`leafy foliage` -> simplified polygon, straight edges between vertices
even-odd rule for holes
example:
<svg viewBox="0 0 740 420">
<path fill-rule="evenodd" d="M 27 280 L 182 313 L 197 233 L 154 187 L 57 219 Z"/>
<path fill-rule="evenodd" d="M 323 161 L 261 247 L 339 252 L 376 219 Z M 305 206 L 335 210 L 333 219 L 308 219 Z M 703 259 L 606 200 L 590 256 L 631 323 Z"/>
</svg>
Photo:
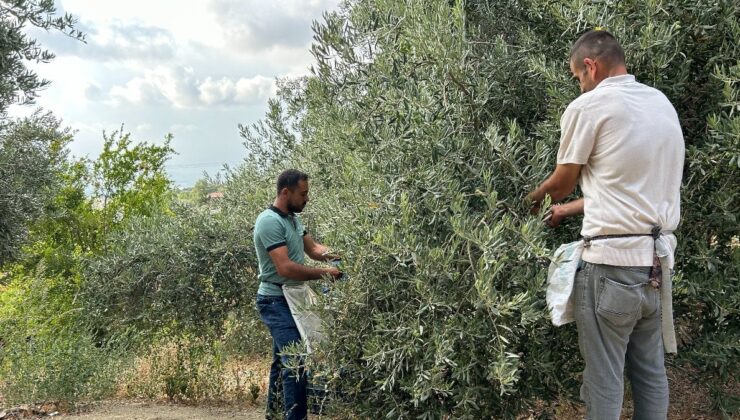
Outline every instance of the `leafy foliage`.
<svg viewBox="0 0 740 420">
<path fill-rule="evenodd" d="M 115 373 L 124 348 L 112 338 L 105 347 L 96 342 L 83 326 L 84 318 L 73 301 L 80 279 L 60 276 L 50 277 L 41 275 L 37 272 L 25 273 L 21 265 L 16 265 L 10 275 L 11 283 L 0 288 L 0 334 L 4 340 L 0 355 L 0 390 L 6 404 L 46 401 L 66 401 L 73 402 L 81 398 L 93 398 L 110 393 L 115 385 Z"/>
<path fill-rule="evenodd" d="M 71 15 L 57 16 L 53 0 L 17 0 L 3 3 L 0 7 L 0 56 L 2 60 L 0 64 L 0 114 L 4 115 L 9 105 L 15 103 L 31 103 L 35 98 L 39 90 L 48 85 L 49 81 L 41 79 L 32 71 L 27 68 L 27 61 L 48 62 L 54 58 L 54 54 L 42 48 L 35 39 L 31 38 L 27 35 L 26 30 L 29 26 L 49 30 L 58 30 L 75 39 L 84 40 L 84 35 L 74 28 L 75 20 Z"/>
<path fill-rule="evenodd" d="M 222 331 L 228 314 L 233 311 L 241 312 L 252 308 L 248 304 L 252 297 L 255 279 L 253 250 L 245 239 L 244 227 L 233 223 L 221 214 L 215 214 L 192 207 L 175 206 L 172 213 L 134 219 L 125 229 L 110 237 L 108 252 L 91 260 L 88 266 L 83 300 L 87 312 L 92 315 L 101 329 L 116 331 L 132 326 L 145 331 L 191 332 L 203 335 Z"/>
<path fill-rule="evenodd" d="M 61 183 L 61 175 L 65 169 L 67 156 L 66 145 L 72 140 L 69 130 L 61 127 L 61 123 L 50 114 L 38 112 L 30 117 L 19 121 L 3 121 L 0 127 L 0 265 L 17 256 L 20 247 L 28 236 L 28 224 L 42 215 L 47 209 Z"/>
<path fill-rule="evenodd" d="M 563 2 L 529 1 L 408 2 L 360 1 L 347 3 L 341 12 L 326 15 L 326 24 L 315 24 L 314 76 L 282 83 L 264 122 L 242 130 L 251 158 L 252 173 L 268 178 L 286 167 L 299 167 L 314 175 L 312 202 L 306 218 L 327 242 L 343 250 L 353 281 L 335 286 L 325 312 L 332 336 L 313 370 L 324 370 L 349 398 L 347 405 L 357 415 L 429 418 L 513 417 L 531 402 L 575 390 L 579 370 L 574 328 L 551 328 L 543 301 L 548 249 L 578 236 L 578 220 L 547 233 L 537 218 L 529 216 L 521 201 L 552 169 L 559 136 L 559 116 L 579 92 L 569 77 L 567 57 L 571 43 L 586 29 L 602 25 L 614 33 L 627 49 L 629 70 L 641 81 L 663 90 L 679 111 L 688 149 L 684 188 L 684 222 L 680 231 L 676 289 L 677 318 L 689 338 L 681 350 L 700 366 L 711 361 L 722 376 L 736 374 L 738 357 L 737 228 L 738 183 L 737 73 L 738 5 L 734 2 Z"/>
<path fill-rule="evenodd" d="M 174 151 L 169 145 L 172 135 L 166 137 L 163 145 L 149 144 L 145 142 L 133 143 L 129 133 L 124 133 L 122 129 L 104 137 L 103 150 L 97 160 L 92 163 L 92 176 L 93 198 L 102 211 L 105 220 L 101 227 L 114 229 L 123 221 L 135 215 L 147 216 L 159 213 L 169 202 L 170 182 L 164 171 L 164 164 Z"/>
</svg>

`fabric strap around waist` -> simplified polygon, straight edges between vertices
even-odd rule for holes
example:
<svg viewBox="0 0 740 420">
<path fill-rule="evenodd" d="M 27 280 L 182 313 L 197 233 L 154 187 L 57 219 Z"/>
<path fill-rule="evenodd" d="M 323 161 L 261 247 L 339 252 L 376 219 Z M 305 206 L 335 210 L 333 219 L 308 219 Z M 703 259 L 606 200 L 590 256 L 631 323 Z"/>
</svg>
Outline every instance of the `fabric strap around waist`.
<svg viewBox="0 0 740 420">
<path fill-rule="evenodd" d="M 663 231 L 661 225 L 654 225 L 650 233 L 638 234 L 612 234 L 606 235 L 586 236 L 582 236 L 584 243 L 584 247 L 589 247 L 592 241 L 597 240 L 612 239 L 617 238 L 640 237 L 651 237 L 656 241 L 661 235 L 668 234 L 672 234 L 674 231 Z"/>
</svg>

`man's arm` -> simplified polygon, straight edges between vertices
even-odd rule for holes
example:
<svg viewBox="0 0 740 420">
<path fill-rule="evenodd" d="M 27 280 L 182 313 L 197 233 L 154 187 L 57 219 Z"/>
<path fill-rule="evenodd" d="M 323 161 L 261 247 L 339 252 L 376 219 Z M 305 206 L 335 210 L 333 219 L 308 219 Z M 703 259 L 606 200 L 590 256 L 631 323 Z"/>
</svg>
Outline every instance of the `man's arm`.
<svg viewBox="0 0 740 420">
<path fill-rule="evenodd" d="M 309 267 L 292 261 L 288 256 L 288 250 L 286 246 L 281 246 L 268 252 L 276 268 L 279 275 L 289 279 L 303 281 L 319 279 L 326 275 L 336 278 L 340 277 L 342 273 L 335 267 L 329 267 L 325 268 L 319 267 Z"/>
<path fill-rule="evenodd" d="M 304 249 L 306 254 L 312 259 L 318 261 L 329 261 L 340 258 L 335 254 L 330 252 L 329 248 L 324 245 L 317 243 L 308 232 L 303 237 Z"/>
<path fill-rule="evenodd" d="M 572 193 L 578 182 L 582 165 L 578 164 L 558 164 L 550 177 L 546 180 L 534 191 L 526 197 L 534 203 L 533 211 L 537 211 L 546 194 L 550 195 L 554 203 L 565 198 Z"/>
</svg>

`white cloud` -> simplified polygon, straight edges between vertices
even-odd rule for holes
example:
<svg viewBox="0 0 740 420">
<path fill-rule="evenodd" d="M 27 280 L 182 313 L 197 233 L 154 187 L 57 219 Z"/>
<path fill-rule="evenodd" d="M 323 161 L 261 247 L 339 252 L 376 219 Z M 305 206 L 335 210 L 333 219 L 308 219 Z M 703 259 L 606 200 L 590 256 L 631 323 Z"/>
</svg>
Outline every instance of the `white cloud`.
<svg viewBox="0 0 740 420">
<path fill-rule="evenodd" d="M 275 91 L 274 79 L 259 75 L 249 78 L 241 78 L 235 79 L 224 77 L 216 79 L 209 76 L 204 79 L 196 78 L 193 69 L 180 67 L 172 69 L 162 67 L 130 80 L 123 85 L 113 86 L 110 90 L 111 105 L 119 105 L 123 103 L 140 104 L 164 103 L 179 108 L 193 108 L 216 105 L 251 105 L 265 102 Z"/>
<path fill-rule="evenodd" d="M 164 61 L 174 58 L 175 42 L 169 31 L 161 28 L 136 24 L 124 24 L 117 22 L 104 27 L 98 33 L 90 33 L 87 37 L 89 44 L 81 49 L 88 57 L 99 60 L 114 59 L 121 60 L 140 59 Z"/>
<path fill-rule="evenodd" d="M 113 86 L 110 90 L 111 105 L 118 105 L 122 103 L 141 104 L 150 104 L 165 103 L 178 108 L 186 108 L 193 107 L 198 105 L 196 82 L 193 76 L 193 69 L 182 67 L 169 68 L 159 67 L 144 73 L 143 76 L 133 78 L 123 85 Z"/>
<path fill-rule="evenodd" d="M 56 33 L 48 32 L 37 29 L 31 35 L 40 39 L 42 44 L 59 56 L 75 56 L 89 60 L 106 62 L 111 61 L 134 61 L 141 60 L 161 62 L 173 59 L 176 54 L 176 42 L 169 30 L 159 27 L 149 26 L 136 22 L 121 22 L 114 19 L 103 24 L 99 23 L 94 24 L 86 22 L 77 24 L 77 29 L 86 34 L 84 43 Z"/>
<path fill-rule="evenodd" d="M 273 79 L 259 75 L 251 78 L 240 78 L 235 81 L 228 78 L 223 78 L 216 80 L 209 77 L 198 86 L 200 94 L 199 99 L 206 105 L 223 104 L 221 105 L 238 104 L 255 104 L 263 102 L 275 93 L 275 85 Z"/>
<path fill-rule="evenodd" d="M 236 101 L 240 103 L 255 103 L 262 102 L 266 99 L 274 95 L 276 89 L 275 82 L 272 78 L 268 78 L 263 76 L 258 76 L 249 79 L 241 78 L 236 85 Z"/>
<path fill-rule="evenodd" d="M 118 85 L 114 86 L 110 89 L 110 95 L 113 105 L 117 105 L 123 102 L 134 104 L 141 104 L 146 103 L 150 104 L 163 102 L 164 97 L 161 93 L 154 77 L 147 76 L 143 77 L 139 77 L 131 80 L 122 86 Z"/>
<path fill-rule="evenodd" d="M 231 102 L 233 100 L 235 92 L 235 83 L 231 80 L 227 78 L 222 78 L 218 80 L 214 80 L 209 77 L 198 86 L 199 93 L 199 99 L 203 102 L 208 105 L 219 103 Z"/>
<path fill-rule="evenodd" d="M 312 21 L 320 18 L 323 11 L 333 9 L 338 4 L 338 0 L 275 0 L 271 1 L 251 0 L 211 0 L 209 6 L 222 30 L 223 36 L 232 47 L 241 51 L 252 52 L 271 49 L 278 47 L 305 47 L 311 40 L 311 25 Z"/>
</svg>

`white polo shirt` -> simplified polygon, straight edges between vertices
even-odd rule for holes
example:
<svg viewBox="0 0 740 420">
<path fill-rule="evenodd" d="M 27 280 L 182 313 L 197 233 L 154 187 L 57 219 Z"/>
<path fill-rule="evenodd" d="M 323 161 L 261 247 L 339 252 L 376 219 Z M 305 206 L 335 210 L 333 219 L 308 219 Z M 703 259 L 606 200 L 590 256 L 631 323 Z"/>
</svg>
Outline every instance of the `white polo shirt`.
<svg viewBox="0 0 740 420">
<path fill-rule="evenodd" d="M 678 227 L 680 216 L 680 190 L 685 151 L 683 137 L 675 108 L 660 91 L 637 82 L 632 74 L 605 78 L 595 89 L 580 96 L 568 106 L 561 119 L 561 140 L 557 160 L 558 164 L 583 164 L 579 181 L 584 197 L 584 216 L 581 234 L 585 236 L 650 233 L 653 225 L 658 224 L 666 231 L 673 231 Z M 651 237 L 632 237 L 597 240 L 584 250 L 583 261 L 618 266 L 652 266 L 654 243 Z M 674 251 L 676 246 L 676 237 L 671 234 L 666 238 Z"/>
</svg>

